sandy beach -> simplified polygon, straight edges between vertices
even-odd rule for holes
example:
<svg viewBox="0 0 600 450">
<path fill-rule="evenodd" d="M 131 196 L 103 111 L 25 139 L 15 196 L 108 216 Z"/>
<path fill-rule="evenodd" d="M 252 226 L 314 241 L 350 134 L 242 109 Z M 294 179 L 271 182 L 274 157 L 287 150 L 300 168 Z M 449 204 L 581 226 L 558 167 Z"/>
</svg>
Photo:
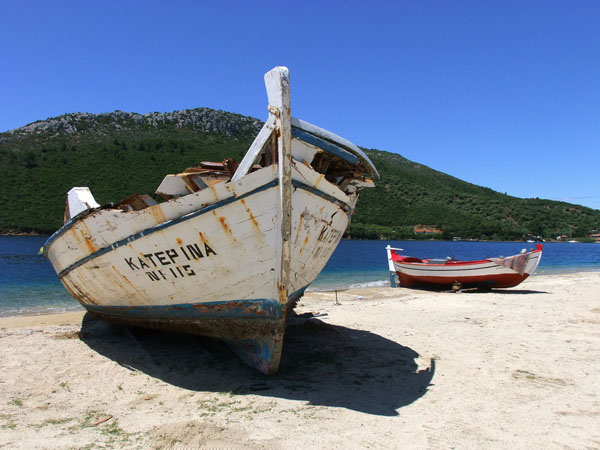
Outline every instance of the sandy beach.
<svg viewBox="0 0 600 450">
<path fill-rule="evenodd" d="M 320 317 L 294 319 L 289 322 L 279 374 L 267 377 L 244 365 L 220 344 L 200 337 L 133 329 L 106 324 L 82 313 L 0 318 L 0 448 L 209 448 L 213 449 L 464 448 L 557 448 L 600 448 L 600 272 L 531 277 L 518 287 L 502 291 L 450 293 L 384 288 L 337 291 L 337 305 L 334 292 L 311 292 L 301 300 L 297 313 L 318 312 Z"/>
</svg>

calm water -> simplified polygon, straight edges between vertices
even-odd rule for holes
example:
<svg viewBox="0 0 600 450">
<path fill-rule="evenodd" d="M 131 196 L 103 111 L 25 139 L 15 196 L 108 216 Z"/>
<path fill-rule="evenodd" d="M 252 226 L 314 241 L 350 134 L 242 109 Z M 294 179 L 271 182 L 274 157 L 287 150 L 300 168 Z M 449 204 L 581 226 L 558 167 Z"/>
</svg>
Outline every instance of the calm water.
<svg viewBox="0 0 600 450">
<path fill-rule="evenodd" d="M 350 287 L 387 286 L 389 280 L 385 247 L 388 243 L 393 247 L 403 248 L 406 254 L 423 258 L 429 258 L 453 256 L 457 259 L 472 260 L 495 256 L 516 254 L 524 248 L 531 248 L 535 244 L 518 242 L 449 242 L 427 241 L 342 241 L 325 268 L 308 290 L 341 289 Z M 0 236 L 0 316 L 41 313 L 81 309 L 80 305 L 66 292 L 48 261 L 37 253 L 47 237 Z M 535 275 L 579 271 L 600 271 L 600 244 L 545 243 L 542 261 Z"/>
</svg>

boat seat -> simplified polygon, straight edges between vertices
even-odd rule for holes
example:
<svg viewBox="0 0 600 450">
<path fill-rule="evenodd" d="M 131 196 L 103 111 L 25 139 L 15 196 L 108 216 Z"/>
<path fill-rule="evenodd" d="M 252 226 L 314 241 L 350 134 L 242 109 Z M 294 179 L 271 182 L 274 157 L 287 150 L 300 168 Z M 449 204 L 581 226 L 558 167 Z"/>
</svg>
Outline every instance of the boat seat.
<svg viewBox="0 0 600 450">
<path fill-rule="evenodd" d="M 148 195 L 144 194 L 134 194 L 124 199 L 115 206 L 120 209 L 126 211 L 138 211 L 157 204 L 157 203 L 153 198 Z"/>
<path fill-rule="evenodd" d="M 425 262 L 418 258 L 414 257 L 406 257 L 401 259 L 402 262 L 415 263 L 420 263 Z"/>
<path fill-rule="evenodd" d="M 73 187 L 67 194 L 67 199 L 64 217 L 64 221 L 65 223 L 74 217 L 83 212 L 100 206 L 95 200 L 89 188 L 87 187 Z"/>
</svg>

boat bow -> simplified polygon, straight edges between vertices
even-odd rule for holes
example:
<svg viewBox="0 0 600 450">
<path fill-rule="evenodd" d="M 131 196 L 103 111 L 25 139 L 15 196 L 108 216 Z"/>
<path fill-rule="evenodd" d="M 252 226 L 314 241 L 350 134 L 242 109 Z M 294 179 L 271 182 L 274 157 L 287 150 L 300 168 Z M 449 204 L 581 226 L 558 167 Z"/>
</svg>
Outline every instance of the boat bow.
<svg viewBox="0 0 600 450">
<path fill-rule="evenodd" d="M 66 289 L 92 314 L 115 322 L 194 333 L 221 339 L 246 363 L 267 374 L 278 370 L 287 316 L 310 283 L 315 279 L 335 249 L 348 225 L 361 189 L 372 185 L 378 174 L 368 157 L 353 144 L 334 134 L 303 121 L 291 118 L 289 71 L 283 67 L 276 67 L 265 75 L 269 115 L 240 164 L 230 159 L 220 163 L 203 162 L 180 173 L 167 175 L 155 193 L 165 201 L 158 203 L 147 195 L 133 195 L 117 203 L 99 206 L 88 189 L 79 189 L 78 200 L 65 216 L 65 225 L 46 242 L 44 251 Z"/>
</svg>

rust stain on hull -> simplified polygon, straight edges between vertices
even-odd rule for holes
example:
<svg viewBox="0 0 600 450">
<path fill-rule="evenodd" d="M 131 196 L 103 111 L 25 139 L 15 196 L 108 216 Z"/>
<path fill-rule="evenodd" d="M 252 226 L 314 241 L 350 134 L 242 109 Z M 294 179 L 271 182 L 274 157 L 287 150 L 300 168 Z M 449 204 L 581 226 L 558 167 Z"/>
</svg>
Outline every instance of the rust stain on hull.
<svg viewBox="0 0 600 450">
<path fill-rule="evenodd" d="M 237 240 L 233 234 L 233 233 L 225 217 L 223 216 L 219 216 L 218 219 L 225 233 L 232 237 L 235 242 L 237 242 Z"/>
<path fill-rule="evenodd" d="M 76 241 L 79 245 L 81 242 L 81 241 L 80 237 L 75 228 L 71 228 L 68 232 Z"/>
<path fill-rule="evenodd" d="M 215 201 L 218 201 L 219 198 L 217 193 L 213 185 L 209 185 L 208 188 L 212 194 L 214 198 Z"/>
<path fill-rule="evenodd" d="M 324 178 L 325 176 L 325 174 L 321 174 L 317 179 L 313 186 L 316 188 L 317 188 L 320 183 Z"/>
<path fill-rule="evenodd" d="M 304 214 L 302 213 L 299 218 L 297 230 L 296 228 L 296 238 L 294 244 L 295 245 L 297 245 L 297 242 L 300 235 L 301 230 L 303 225 L 304 219 Z"/>
<path fill-rule="evenodd" d="M 82 241 L 87 250 L 90 254 L 96 252 L 98 248 L 90 239 L 91 234 L 85 222 L 80 221 L 79 235 L 73 227 L 72 234 L 80 244 Z M 79 236 L 81 234 L 81 240 Z"/>
<path fill-rule="evenodd" d="M 307 236 L 306 236 L 303 242 L 303 244 L 299 251 L 299 252 L 301 255 L 303 251 L 309 241 L 309 237 Z"/>
<path fill-rule="evenodd" d="M 258 222 L 257 222 L 255 217 L 252 212 L 247 205 L 244 199 L 242 199 L 241 202 L 246 210 L 248 214 L 254 230 L 261 239 L 262 241 L 262 235 Z"/>
<path fill-rule="evenodd" d="M 146 297 L 143 293 L 139 291 L 133 283 L 124 275 L 113 265 L 111 266 L 114 271 L 131 289 L 132 290 L 137 293 L 140 297 L 145 299 Z M 124 292 L 126 292 L 126 291 L 119 282 L 119 285 Z"/>
<path fill-rule="evenodd" d="M 213 305 L 195 304 L 192 306 L 196 311 L 206 313 L 216 314 L 220 312 L 226 312 L 235 311 L 239 314 L 242 313 L 254 316 L 255 317 L 260 317 L 267 316 L 267 311 L 259 305 L 255 304 L 250 304 L 239 301 L 233 301 L 226 303 Z M 172 307 L 176 309 L 176 306 Z"/>
<path fill-rule="evenodd" d="M 198 232 L 201 242 L 209 246 L 210 247 L 214 247 L 207 238 L 204 234 L 203 232 Z"/>
<path fill-rule="evenodd" d="M 158 225 L 167 221 L 166 217 L 164 214 L 160 205 L 155 205 L 157 206 L 150 207 L 149 210 L 151 214 L 154 218 L 156 221 Z"/>
<path fill-rule="evenodd" d="M 95 252 L 97 251 L 97 247 L 93 244 L 89 238 L 85 236 L 85 235 L 82 230 L 81 233 L 84 240 L 85 245 L 90 254 Z"/>
<path fill-rule="evenodd" d="M 84 293 L 73 283 L 63 280 L 61 280 L 63 285 L 68 292 L 77 300 L 83 304 L 99 304 Z"/>
</svg>

